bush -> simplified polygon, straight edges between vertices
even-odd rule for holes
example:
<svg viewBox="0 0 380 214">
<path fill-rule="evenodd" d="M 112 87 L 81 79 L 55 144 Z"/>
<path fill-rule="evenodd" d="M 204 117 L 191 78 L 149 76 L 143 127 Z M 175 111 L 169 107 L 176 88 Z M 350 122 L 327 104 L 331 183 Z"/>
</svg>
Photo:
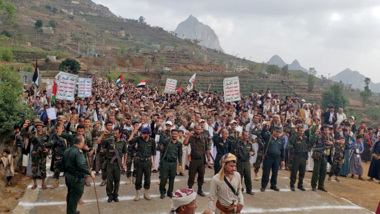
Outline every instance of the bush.
<svg viewBox="0 0 380 214">
<path fill-rule="evenodd" d="M 47 64 L 51 62 L 52 61 L 48 58 L 45 58 L 45 63 L 47 63 Z"/>
<path fill-rule="evenodd" d="M 12 33 L 6 30 L 3 30 L 0 34 L 1 35 L 11 38 L 15 37 L 14 36 Z"/>
<path fill-rule="evenodd" d="M 77 60 L 73 59 L 67 58 L 59 65 L 59 70 L 64 71 L 71 73 L 77 74 L 81 68 L 79 62 Z"/>
<path fill-rule="evenodd" d="M 33 118 L 33 114 L 30 108 L 25 104 L 21 101 L 20 96 L 23 93 L 22 84 L 20 77 L 18 74 L 16 69 L 4 66 L 0 67 L 0 78 L 2 81 L 0 84 L 0 134 L 3 140 L 4 139 L 9 136 L 13 133 L 13 127 L 16 123 L 20 124 L 27 119 L 31 120 Z"/>
<path fill-rule="evenodd" d="M 41 20 L 37 20 L 35 23 L 35 28 L 41 28 L 43 25 L 43 21 Z"/>
<path fill-rule="evenodd" d="M 13 57 L 13 51 L 12 53 L 11 49 L 7 48 L 4 48 L 0 49 L 0 57 L 2 61 L 12 61 Z"/>
</svg>

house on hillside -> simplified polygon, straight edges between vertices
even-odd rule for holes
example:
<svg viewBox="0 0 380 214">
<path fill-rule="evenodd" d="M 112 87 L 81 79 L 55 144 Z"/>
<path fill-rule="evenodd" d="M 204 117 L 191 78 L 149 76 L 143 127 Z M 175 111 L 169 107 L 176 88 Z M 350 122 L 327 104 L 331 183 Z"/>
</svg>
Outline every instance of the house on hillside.
<svg viewBox="0 0 380 214">
<path fill-rule="evenodd" d="M 44 34 L 54 34 L 54 29 L 51 27 L 42 27 L 42 30 Z"/>
</svg>

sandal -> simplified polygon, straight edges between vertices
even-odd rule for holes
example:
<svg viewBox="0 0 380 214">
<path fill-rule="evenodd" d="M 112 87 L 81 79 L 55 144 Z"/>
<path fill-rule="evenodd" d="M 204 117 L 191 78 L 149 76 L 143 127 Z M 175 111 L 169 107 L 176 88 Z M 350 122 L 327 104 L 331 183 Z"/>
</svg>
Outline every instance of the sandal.
<svg viewBox="0 0 380 214">
<path fill-rule="evenodd" d="M 107 183 L 107 181 L 101 181 L 103 182 L 99 185 L 101 186 L 105 186 Z"/>
<path fill-rule="evenodd" d="M 31 189 L 33 190 L 37 188 L 37 185 L 33 185 Z"/>
</svg>

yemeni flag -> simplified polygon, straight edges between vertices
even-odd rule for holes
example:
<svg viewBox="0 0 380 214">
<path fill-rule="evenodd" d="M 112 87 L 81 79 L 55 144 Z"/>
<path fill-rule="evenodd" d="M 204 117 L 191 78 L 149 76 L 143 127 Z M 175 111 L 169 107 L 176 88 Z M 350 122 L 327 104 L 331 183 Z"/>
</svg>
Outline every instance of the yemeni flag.
<svg viewBox="0 0 380 214">
<path fill-rule="evenodd" d="M 123 82 L 122 73 L 116 81 L 116 85 L 119 86 L 120 83 Z"/>
<path fill-rule="evenodd" d="M 187 90 L 190 91 L 192 90 L 195 85 L 195 81 L 196 73 L 189 79 L 189 82 L 187 86 Z"/>
<path fill-rule="evenodd" d="M 38 68 L 37 61 L 36 59 L 35 65 L 35 69 L 32 80 L 34 84 L 37 88 L 39 87 L 40 83 L 41 82 Z"/>
<path fill-rule="evenodd" d="M 146 85 L 146 80 L 144 80 L 140 82 L 137 86 L 138 87 L 145 87 Z"/>
<path fill-rule="evenodd" d="M 52 91 L 52 103 L 55 103 L 56 99 L 57 89 L 57 85 L 55 81 L 54 82 L 54 83 Z"/>
<path fill-rule="evenodd" d="M 179 87 L 177 90 L 177 92 L 182 92 L 182 87 Z"/>
</svg>

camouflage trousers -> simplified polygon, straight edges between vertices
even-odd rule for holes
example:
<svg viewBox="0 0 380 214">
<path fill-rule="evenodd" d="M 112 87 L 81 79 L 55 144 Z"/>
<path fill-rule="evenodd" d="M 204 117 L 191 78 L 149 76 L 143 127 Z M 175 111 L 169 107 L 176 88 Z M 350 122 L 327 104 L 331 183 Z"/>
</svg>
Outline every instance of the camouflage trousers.
<svg viewBox="0 0 380 214">
<path fill-rule="evenodd" d="M 135 165 L 136 167 L 135 158 L 133 155 L 128 155 L 126 165 L 127 169 L 126 171 L 126 175 L 128 178 L 131 177 L 131 176 L 136 177 L 136 172 Z M 131 170 L 132 166 L 132 162 L 134 164 L 134 168 L 133 173 Z"/>
<path fill-rule="evenodd" d="M 38 170 L 40 171 L 41 177 L 42 179 L 46 178 L 46 158 L 36 158 L 32 157 L 32 173 L 33 179 L 39 178 L 38 177 Z"/>
<path fill-rule="evenodd" d="M 259 153 L 257 156 L 256 161 L 253 165 L 254 169 L 254 172 L 257 173 L 258 173 L 259 170 L 261 166 L 262 160 L 262 154 Z"/>
<path fill-rule="evenodd" d="M 53 178 L 55 179 L 59 179 L 59 176 L 62 171 L 63 173 L 62 166 L 62 160 L 55 160 L 54 163 L 54 167 L 53 171 L 54 173 Z"/>
<path fill-rule="evenodd" d="M 337 176 L 339 173 L 342 166 L 342 163 L 339 161 L 334 161 L 331 167 L 331 169 L 329 175 L 330 177 L 334 175 Z"/>
</svg>

